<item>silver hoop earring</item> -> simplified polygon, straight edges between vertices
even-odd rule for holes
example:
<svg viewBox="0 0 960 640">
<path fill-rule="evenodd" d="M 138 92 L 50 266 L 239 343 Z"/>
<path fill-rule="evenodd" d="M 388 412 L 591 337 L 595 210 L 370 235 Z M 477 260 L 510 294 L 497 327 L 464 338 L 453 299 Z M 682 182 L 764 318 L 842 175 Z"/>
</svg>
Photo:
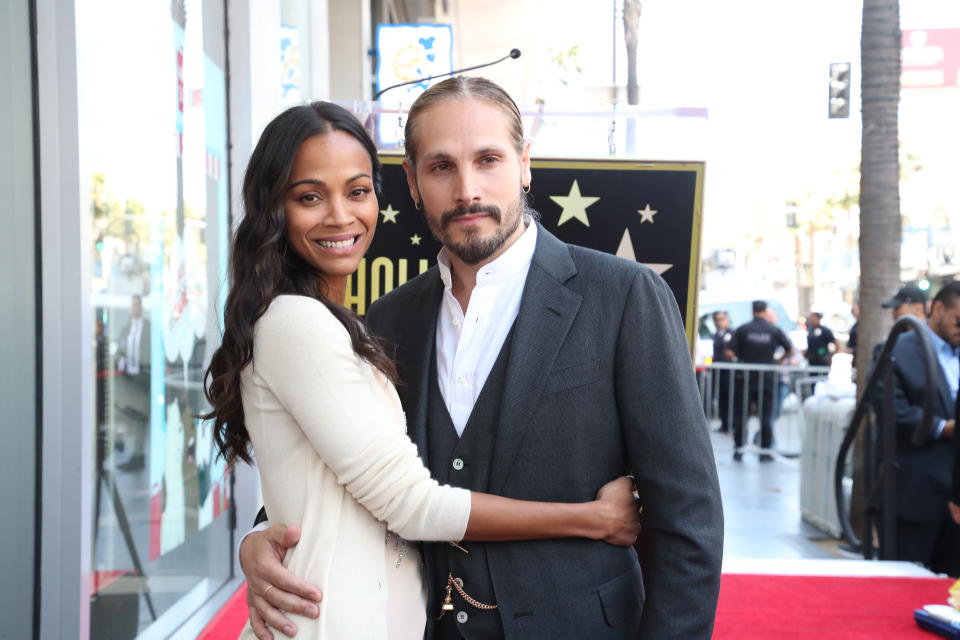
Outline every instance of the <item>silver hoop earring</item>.
<svg viewBox="0 0 960 640">
<path fill-rule="evenodd" d="M 421 210 L 422 206 L 422 201 L 420 200 L 415 200 L 415 209 L 417 210 Z"/>
<path fill-rule="evenodd" d="M 522 186 L 522 192 L 525 194 L 529 194 L 531 190 L 531 185 L 527 184 Z"/>
</svg>

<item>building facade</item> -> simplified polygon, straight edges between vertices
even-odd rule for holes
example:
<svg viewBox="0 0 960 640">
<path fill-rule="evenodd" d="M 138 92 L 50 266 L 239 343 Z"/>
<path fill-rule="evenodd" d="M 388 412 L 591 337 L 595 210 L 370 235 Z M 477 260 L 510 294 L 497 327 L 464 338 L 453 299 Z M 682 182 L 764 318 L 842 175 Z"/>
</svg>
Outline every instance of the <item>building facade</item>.
<svg viewBox="0 0 960 640">
<path fill-rule="evenodd" d="M 217 457 L 209 426 L 197 417 L 206 411 L 202 376 L 221 334 L 230 234 L 241 212 L 237 195 L 246 160 L 264 124 L 285 106 L 316 97 L 358 101 L 369 96 L 369 72 L 363 73 L 370 32 L 369 6 L 346 0 L 145 0 L 5 0 L 0 6 L 0 214 L 7 232 L 0 234 L 0 398 L 3 445 L 0 449 L 1 506 L 5 515 L 0 540 L 2 638 L 194 638 L 240 583 L 235 560 L 236 530 L 246 530 L 260 504 L 255 472 L 245 465 L 231 470 Z M 331 74 L 331 47 L 341 60 L 354 59 L 353 75 Z M 331 36 L 331 20 L 341 27 Z"/>
</svg>

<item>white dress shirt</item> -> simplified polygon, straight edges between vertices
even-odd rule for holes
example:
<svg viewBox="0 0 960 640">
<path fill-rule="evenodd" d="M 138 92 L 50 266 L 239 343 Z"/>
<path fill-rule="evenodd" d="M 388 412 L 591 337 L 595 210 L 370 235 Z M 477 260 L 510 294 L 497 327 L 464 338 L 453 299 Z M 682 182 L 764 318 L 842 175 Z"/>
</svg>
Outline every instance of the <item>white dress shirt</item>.
<svg viewBox="0 0 960 640">
<path fill-rule="evenodd" d="M 960 381 L 960 362 L 956 348 L 952 346 L 935 333 L 928 325 L 924 325 L 940 366 L 943 372 L 952 397 L 956 397 Z M 938 422 L 935 432 L 935 437 L 940 439 L 946 422 L 944 418 Z"/>
<path fill-rule="evenodd" d="M 444 287 L 444 294 L 439 310 L 436 336 L 437 370 L 440 391 L 458 435 L 462 434 L 476 401 L 518 314 L 523 290 L 536 245 L 537 227 L 530 219 L 525 218 L 526 229 L 517 241 L 501 255 L 480 269 L 465 314 L 452 292 L 452 274 L 447 249 L 442 249 L 438 256 L 438 266 Z"/>
</svg>

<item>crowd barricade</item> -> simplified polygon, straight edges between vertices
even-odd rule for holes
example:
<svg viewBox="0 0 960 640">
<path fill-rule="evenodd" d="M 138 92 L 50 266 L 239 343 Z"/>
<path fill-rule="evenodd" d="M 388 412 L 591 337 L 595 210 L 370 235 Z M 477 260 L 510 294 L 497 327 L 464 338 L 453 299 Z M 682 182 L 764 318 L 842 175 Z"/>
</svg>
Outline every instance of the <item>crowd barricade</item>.
<svg viewBox="0 0 960 640">
<path fill-rule="evenodd" d="M 826 379 L 830 371 L 829 367 L 817 366 L 770 365 L 742 363 L 715 362 L 698 368 L 697 373 L 705 414 L 710 424 L 723 423 L 721 411 L 725 412 L 726 423 L 731 429 L 735 421 L 737 406 L 740 405 L 745 433 L 744 443 L 750 447 L 760 429 L 759 417 L 763 414 L 764 396 L 771 398 L 774 450 L 784 456 L 795 457 L 801 454 L 804 431 L 804 417 L 801 408 L 803 401 L 813 394 L 815 384 Z M 772 393 L 764 393 L 768 386 L 774 387 Z M 742 394 L 737 403 L 736 393 Z"/>
</svg>

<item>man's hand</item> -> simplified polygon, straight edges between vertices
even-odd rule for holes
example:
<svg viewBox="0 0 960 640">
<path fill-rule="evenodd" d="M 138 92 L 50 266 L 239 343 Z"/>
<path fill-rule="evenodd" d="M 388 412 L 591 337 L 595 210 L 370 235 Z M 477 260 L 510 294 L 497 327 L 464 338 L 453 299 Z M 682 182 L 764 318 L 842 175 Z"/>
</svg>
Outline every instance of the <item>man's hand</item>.
<svg viewBox="0 0 960 640">
<path fill-rule="evenodd" d="M 951 516 L 953 520 L 956 524 L 960 525 L 960 506 L 952 501 L 948 502 L 948 508 Z"/>
<path fill-rule="evenodd" d="M 953 438 L 955 430 L 955 420 L 952 419 L 945 421 L 943 429 L 941 433 L 941 438 Z"/>
<path fill-rule="evenodd" d="M 300 613 L 307 617 L 316 618 L 319 614 L 320 591 L 313 585 L 296 577 L 282 564 L 288 548 L 296 545 L 300 537 L 300 527 L 275 525 L 264 531 L 249 534 L 242 542 L 240 550 L 240 562 L 248 582 L 247 601 L 252 629 L 260 640 L 273 640 L 274 637 L 269 628 L 280 630 L 289 637 L 295 637 L 297 627 L 284 615 L 283 611 Z"/>
<path fill-rule="evenodd" d="M 620 546 L 630 546 L 635 543 L 641 531 L 639 520 L 641 507 L 635 496 L 633 479 L 629 477 L 621 477 L 608 483 L 601 488 L 596 495 L 596 501 L 603 509 L 603 516 L 606 534 L 602 539 L 607 543 Z"/>
</svg>

